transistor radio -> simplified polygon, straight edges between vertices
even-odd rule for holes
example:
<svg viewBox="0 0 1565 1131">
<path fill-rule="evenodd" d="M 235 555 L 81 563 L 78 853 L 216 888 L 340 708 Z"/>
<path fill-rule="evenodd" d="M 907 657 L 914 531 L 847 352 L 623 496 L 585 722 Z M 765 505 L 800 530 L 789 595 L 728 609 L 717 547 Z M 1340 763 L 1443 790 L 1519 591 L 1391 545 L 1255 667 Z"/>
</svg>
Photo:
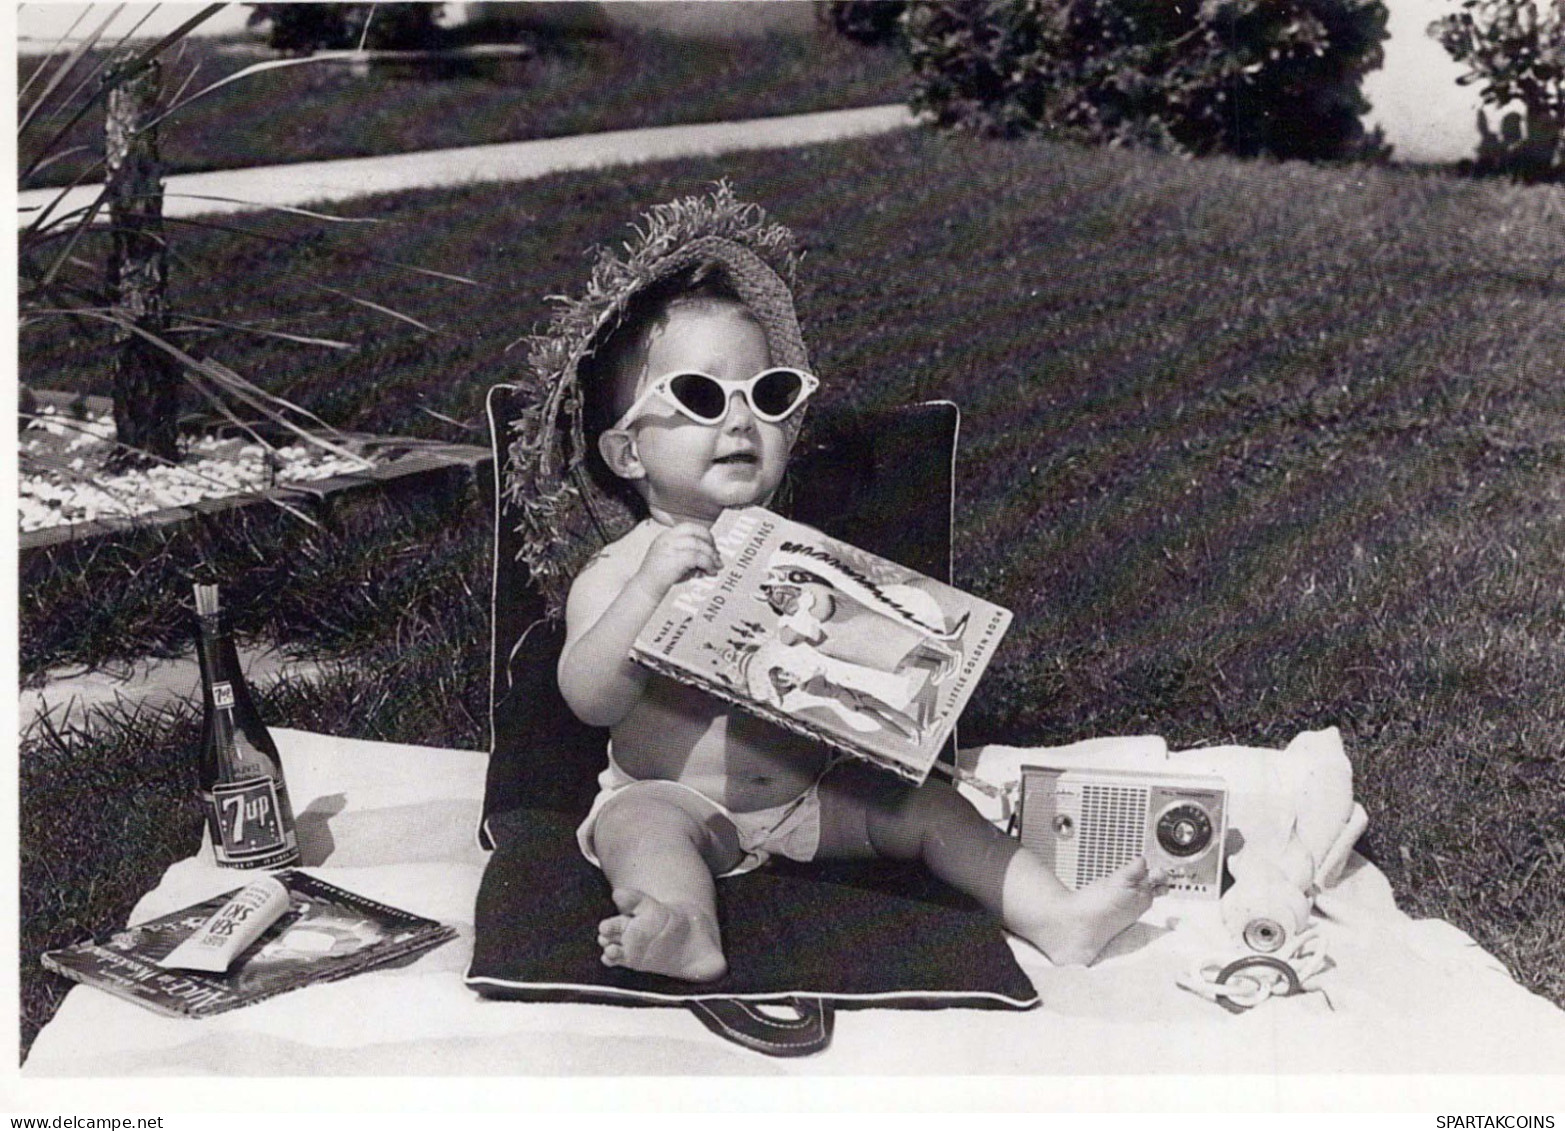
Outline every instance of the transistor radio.
<svg viewBox="0 0 1565 1131">
<path fill-rule="evenodd" d="M 1223 779 L 1214 776 L 1023 765 L 1021 769 L 1020 842 L 1042 858 L 1066 887 L 1077 890 L 1142 855 L 1169 875 L 1167 897 L 1215 901 L 1220 897 L 1226 832 L 1227 792 Z"/>
</svg>

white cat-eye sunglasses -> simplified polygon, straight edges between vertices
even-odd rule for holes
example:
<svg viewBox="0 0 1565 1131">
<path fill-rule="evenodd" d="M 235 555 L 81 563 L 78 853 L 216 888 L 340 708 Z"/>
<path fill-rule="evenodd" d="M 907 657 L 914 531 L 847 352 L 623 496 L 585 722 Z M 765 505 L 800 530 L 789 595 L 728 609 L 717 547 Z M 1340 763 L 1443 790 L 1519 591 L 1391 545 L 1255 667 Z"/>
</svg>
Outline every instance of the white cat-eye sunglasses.
<svg viewBox="0 0 1565 1131">
<path fill-rule="evenodd" d="M 612 431 L 625 429 L 638 418 L 653 399 L 661 400 L 694 422 L 705 425 L 715 425 L 726 419 L 735 392 L 741 392 L 755 418 L 771 423 L 781 422 L 798 410 L 820 385 L 818 379 L 808 372 L 786 367 L 773 367 L 742 381 L 727 381 L 697 371 L 680 371 L 659 377 L 650 384 L 613 426 Z"/>
</svg>

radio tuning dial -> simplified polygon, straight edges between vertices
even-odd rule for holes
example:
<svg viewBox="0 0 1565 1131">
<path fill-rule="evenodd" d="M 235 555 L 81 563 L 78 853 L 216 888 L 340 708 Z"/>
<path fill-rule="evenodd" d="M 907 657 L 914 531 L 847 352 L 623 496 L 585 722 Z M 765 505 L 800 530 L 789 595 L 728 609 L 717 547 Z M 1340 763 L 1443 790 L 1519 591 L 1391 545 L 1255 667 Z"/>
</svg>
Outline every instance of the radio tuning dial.
<svg viewBox="0 0 1565 1131">
<path fill-rule="evenodd" d="M 1212 841 L 1213 831 L 1211 819 L 1204 809 L 1189 801 L 1170 806 L 1158 818 L 1155 831 L 1158 843 L 1163 850 L 1176 857 L 1189 857 L 1204 851 Z"/>
</svg>

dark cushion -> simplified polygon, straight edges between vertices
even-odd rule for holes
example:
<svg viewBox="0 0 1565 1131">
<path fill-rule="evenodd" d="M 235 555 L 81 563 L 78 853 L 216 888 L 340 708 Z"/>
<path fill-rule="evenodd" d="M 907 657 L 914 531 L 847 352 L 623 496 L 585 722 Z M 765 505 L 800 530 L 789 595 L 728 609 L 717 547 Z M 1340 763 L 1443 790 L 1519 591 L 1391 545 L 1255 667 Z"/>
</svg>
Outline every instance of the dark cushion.
<svg viewBox="0 0 1565 1131">
<path fill-rule="evenodd" d="M 596 924 L 613 910 L 605 877 L 581 856 L 574 835 L 575 819 L 554 812 L 519 810 L 497 815 L 490 827 L 499 845 L 484 873 L 475 914 L 476 938 L 467 984 L 485 996 L 532 1000 L 589 1001 L 628 1005 L 670 1005 L 705 996 L 766 1002 L 804 996 L 828 999 L 840 1009 L 864 1006 L 1022 1008 L 1036 1004 L 1036 994 L 991 916 L 966 898 L 929 879 L 922 869 L 877 864 L 875 870 L 777 863 L 718 883 L 720 925 L 730 969 L 723 979 L 701 985 L 601 964 Z"/>
<path fill-rule="evenodd" d="M 564 702 L 554 678 L 564 629 L 545 620 L 542 599 L 529 583 L 501 490 L 497 489 L 491 752 L 481 838 L 495 851 L 484 873 L 475 914 L 475 951 L 467 982 L 487 996 L 665 1005 L 698 1002 L 697 1015 L 724 1002 L 825 999 L 840 1007 L 874 1005 L 1027 1008 L 1038 1001 L 992 916 L 917 868 L 880 862 L 800 864 L 777 860 L 761 870 L 719 881 L 718 908 L 730 972 L 718 983 L 697 984 L 601 965 L 595 925 L 613 910 L 606 881 L 580 854 L 573 831 L 590 806 L 606 756 L 608 732 L 579 723 Z M 958 421 L 956 406 L 944 402 L 845 415 L 812 409 L 775 507 L 803 522 L 945 582 L 951 579 L 953 467 Z M 515 388 L 493 388 L 488 406 L 499 477 L 522 404 Z"/>
</svg>

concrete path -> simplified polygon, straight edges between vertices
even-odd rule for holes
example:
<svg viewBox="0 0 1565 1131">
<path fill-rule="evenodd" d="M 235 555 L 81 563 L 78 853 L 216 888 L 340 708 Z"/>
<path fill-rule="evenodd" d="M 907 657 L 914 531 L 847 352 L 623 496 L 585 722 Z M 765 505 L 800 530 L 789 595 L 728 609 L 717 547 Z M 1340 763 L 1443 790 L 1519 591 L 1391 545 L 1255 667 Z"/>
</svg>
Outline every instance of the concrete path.
<svg viewBox="0 0 1565 1131">
<path fill-rule="evenodd" d="M 177 175 L 166 178 L 164 215 L 182 216 L 339 202 L 373 193 L 531 179 L 557 172 L 753 150 L 783 148 L 886 133 L 914 126 L 916 118 L 904 104 L 717 123 L 646 128 L 567 137 L 358 158 Z M 58 188 L 18 193 L 21 224 L 60 194 Z M 87 207 L 100 190 L 98 185 L 81 186 L 67 196 L 63 209 Z"/>
</svg>

